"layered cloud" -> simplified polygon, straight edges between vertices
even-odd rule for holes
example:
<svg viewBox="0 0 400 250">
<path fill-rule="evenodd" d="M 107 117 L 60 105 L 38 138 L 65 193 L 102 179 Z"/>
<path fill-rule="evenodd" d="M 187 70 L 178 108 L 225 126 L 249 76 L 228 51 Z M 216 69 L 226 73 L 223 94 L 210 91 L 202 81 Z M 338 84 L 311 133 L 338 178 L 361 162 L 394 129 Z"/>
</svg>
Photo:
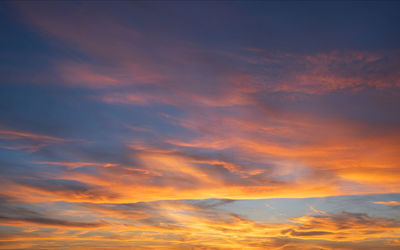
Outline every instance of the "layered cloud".
<svg viewBox="0 0 400 250">
<path fill-rule="evenodd" d="M 302 39 L 286 39 L 279 48 L 257 42 L 261 37 L 244 36 L 255 19 L 268 33 L 268 41 L 280 36 L 276 30 L 267 27 L 271 22 L 265 15 L 247 16 L 245 10 L 224 3 L 214 9 L 197 3 L 192 6 L 158 5 L 143 3 L 77 3 L 15 2 L 6 6 L 13 16 L 4 18 L 17 27 L 9 34 L 20 43 L 8 45 L 15 58 L 24 58 L 23 62 L 7 61 L 7 73 L 1 72 L 0 115 L 0 249 L 55 249 L 59 248 L 94 249 L 136 248 L 141 249 L 397 249 L 400 245 L 399 199 L 397 194 L 400 189 L 400 135 L 399 126 L 400 52 L 396 46 L 339 46 L 328 49 L 294 49 Z M 344 203 L 334 203 L 347 195 L 355 195 Z M 202 36 L 204 30 L 216 30 L 223 32 Z M 209 20 L 197 24 L 199 14 Z M 262 206 L 256 206 L 258 199 L 279 199 L 262 201 Z M 313 205 L 308 204 L 310 197 L 318 197 Z M 288 201 L 294 202 L 284 209 Z"/>
<path fill-rule="evenodd" d="M 17 232 L 22 229 L 17 225 L 12 226 L 14 231 L 13 237 L 3 237 L 3 241 L 23 245 L 28 243 L 32 247 L 40 246 L 46 240 L 46 246 L 56 246 L 63 243 L 76 247 L 116 246 L 125 247 L 175 249 L 200 248 L 235 249 L 262 249 L 267 247 L 271 249 L 281 249 L 294 248 L 311 249 L 317 247 L 324 249 L 334 248 L 349 249 L 356 247 L 362 247 L 366 249 L 373 249 L 379 245 L 381 249 L 395 249 L 397 245 L 396 239 L 399 235 L 400 224 L 397 219 L 374 218 L 365 214 L 344 212 L 337 214 L 322 213 L 292 218 L 285 222 L 279 223 L 270 223 L 252 220 L 237 214 L 228 211 L 226 206 L 234 205 L 235 201 L 231 200 L 205 200 L 203 201 L 163 201 L 148 203 L 100 204 L 85 203 L 75 204 L 75 212 L 78 208 L 81 214 L 91 213 L 90 217 L 101 218 L 100 222 L 78 223 L 66 220 L 48 219 L 40 219 L 37 213 L 24 209 L 16 209 L 12 216 L 23 216 L 24 223 L 33 223 L 38 226 L 31 226 L 30 238 L 26 238 L 26 231 Z M 57 225 L 59 230 L 46 232 L 46 228 L 52 228 Z M 2 214 L 11 211 L 4 207 L 0 210 Z M 73 216 L 71 209 L 65 213 L 69 216 Z M 91 245 L 86 245 L 89 239 Z M 92 227 L 91 231 L 85 230 Z M 79 229 L 67 229 L 71 227 Z"/>
</svg>

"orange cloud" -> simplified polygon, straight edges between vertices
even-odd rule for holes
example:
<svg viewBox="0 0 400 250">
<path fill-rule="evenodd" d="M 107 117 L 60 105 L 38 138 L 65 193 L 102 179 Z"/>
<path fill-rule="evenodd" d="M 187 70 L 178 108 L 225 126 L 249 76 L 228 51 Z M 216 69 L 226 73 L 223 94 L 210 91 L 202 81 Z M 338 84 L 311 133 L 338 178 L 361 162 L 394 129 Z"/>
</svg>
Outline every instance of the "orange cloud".
<svg viewBox="0 0 400 250">
<path fill-rule="evenodd" d="M 378 202 L 373 202 L 376 204 L 388 206 L 400 206 L 400 202 L 396 201 L 376 201 Z"/>
<path fill-rule="evenodd" d="M 24 138 L 36 140 L 40 140 L 54 142 L 62 142 L 66 141 L 65 139 L 61 138 L 44 135 L 35 134 L 23 132 L 8 130 L 0 130 L 0 138 L 3 139 L 10 140 L 14 140 Z"/>
<path fill-rule="evenodd" d="M 284 230 L 283 233 L 286 234 L 288 233 L 294 237 L 307 238 L 318 238 L 323 240 L 342 241 L 358 241 L 373 238 L 390 238 L 397 237 L 400 233 L 400 223 L 396 220 L 388 219 L 372 218 L 365 214 L 344 212 L 340 214 L 325 214 L 313 216 L 304 216 L 291 219 L 291 222 L 298 224 L 293 228 Z"/>
<path fill-rule="evenodd" d="M 90 98 L 112 105 L 162 106 L 179 112 L 178 118 L 163 114 L 159 130 L 130 126 L 130 132 L 146 132 L 146 136 L 123 134 L 120 130 L 106 138 L 114 140 L 110 145 L 118 144 L 118 155 L 105 149 L 74 147 L 40 153 L 41 148 L 82 140 L 68 139 L 7 129 L 0 129 L 1 147 L 14 150 L 25 149 L 35 154 L 17 166 L 1 162 L 0 193 L 14 198 L 0 205 L 0 247 L 27 248 L 61 248 L 66 246 L 79 249 L 101 248 L 200 249 L 360 249 L 399 248 L 400 225 L 397 219 L 371 217 L 367 214 L 346 212 L 332 214 L 309 207 L 314 213 L 275 223 L 256 221 L 219 208 L 233 199 L 295 198 L 399 192 L 400 137 L 396 110 L 400 75 L 398 64 L 400 56 L 399 51 L 337 51 L 307 54 L 264 51 L 260 49 L 236 49 L 229 52 L 203 49 L 199 45 L 137 30 L 134 24 L 123 24 L 114 16 L 94 10 L 88 15 L 88 5 L 70 5 L 65 3 L 53 8 L 42 3 L 32 4 L 15 4 L 26 20 L 47 39 L 60 40 L 79 55 L 80 60 L 52 60 L 57 81 L 40 82 L 59 82 L 69 88 L 85 88 Z M 182 199 L 227 198 L 217 205 L 182 201 Z M 361 108 L 342 104 L 342 93 L 356 99 L 361 97 L 369 100 L 356 102 Z M 376 104 L 362 91 L 372 90 L 380 97 L 389 98 Z M 329 102 L 334 95 L 336 103 L 326 109 L 317 99 L 322 96 Z M 398 201 L 377 201 L 373 204 L 398 207 Z M 112 126 L 105 125 L 110 132 L 121 121 L 112 121 Z M 45 204 L 60 213 L 46 213 Z M 29 207 L 41 205 L 39 212 Z M 171 124 L 178 132 L 167 129 Z M 369 101 L 376 110 L 368 109 Z M 95 154 L 92 150 L 105 150 Z"/>
<path fill-rule="evenodd" d="M 39 134 L 4 129 L 0 129 L 0 140 L 4 140 L 6 142 L 1 144 L 0 143 L 0 147 L 13 150 L 19 150 L 23 149 L 29 152 L 35 152 L 42 148 L 51 144 L 59 144 L 69 142 L 77 142 L 75 141 L 85 142 L 85 140 L 75 139 L 68 139 Z"/>
<path fill-rule="evenodd" d="M 395 249 L 400 231 L 400 222 L 394 219 L 376 218 L 364 214 L 343 212 L 338 214 L 322 214 L 292 218 L 288 221 L 279 223 L 257 222 L 237 214 L 228 212 L 223 209 L 223 205 L 235 202 L 230 200 L 220 200 L 218 201 L 163 201 L 147 203 L 115 204 L 97 204 L 85 203 L 79 205 L 92 215 L 103 220 L 102 227 L 86 229 L 87 228 L 59 229 L 50 233 L 42 228 L 53 226 L 44 224 L 36 225 L 14 225 L 12 235 L 2 237 L 3 242 L 36 245 L 53 247 L 57 244 L 67 244 L 73 248 L 101 246 L 107 248 L 108 244 L 133 248 L 151 248 L 158 247 L 165 249 L 207 248 L 228 249 L 284 249 L 298 247 L 305 249 L 353 249 L 358 248 L 373 249 L 380 245 L 382 249 Z"/>
</svg>

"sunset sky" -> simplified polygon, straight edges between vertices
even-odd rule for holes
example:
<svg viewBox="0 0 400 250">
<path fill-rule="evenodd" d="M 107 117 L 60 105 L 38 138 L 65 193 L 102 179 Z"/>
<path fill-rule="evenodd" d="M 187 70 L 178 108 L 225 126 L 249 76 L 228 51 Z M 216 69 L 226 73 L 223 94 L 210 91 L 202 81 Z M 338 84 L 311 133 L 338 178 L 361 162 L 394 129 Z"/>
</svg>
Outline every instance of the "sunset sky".
<svg viewBox="0 0 400 250">
<path fill-rule="evenodd" d="M 1 1 L 0 9 L 0 249 L 315 249 L 400 249 L 400 2 L 331 2 L 151 1 Z"/>
</svg>

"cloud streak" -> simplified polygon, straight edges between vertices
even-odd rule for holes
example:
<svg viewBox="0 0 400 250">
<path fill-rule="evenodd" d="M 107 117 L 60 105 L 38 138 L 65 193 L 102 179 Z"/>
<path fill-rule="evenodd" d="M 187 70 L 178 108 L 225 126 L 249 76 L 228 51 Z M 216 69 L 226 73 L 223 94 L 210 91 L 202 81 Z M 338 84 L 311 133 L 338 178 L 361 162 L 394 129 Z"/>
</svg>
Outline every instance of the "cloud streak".
<svg viewBox="0 0 400 250">
<path fill-rule="evenodd" d="M 399 91 L 400 87 L 398 22 L 399 6 L 394 3 L 343 4 L 339 3 L 292 4 L 268 3 L 205 3 L 79 2 L 39 3 L 16 2 L 2 4 L 0 23 L 8 35 L 2 40 L 1 53 L 0 119 L 0 249 L 61 249 L 67 246 L 73 249 L 360 249 L 395 249 L 399 247 L 398 199 L 400 172 Z"/>
</svg>

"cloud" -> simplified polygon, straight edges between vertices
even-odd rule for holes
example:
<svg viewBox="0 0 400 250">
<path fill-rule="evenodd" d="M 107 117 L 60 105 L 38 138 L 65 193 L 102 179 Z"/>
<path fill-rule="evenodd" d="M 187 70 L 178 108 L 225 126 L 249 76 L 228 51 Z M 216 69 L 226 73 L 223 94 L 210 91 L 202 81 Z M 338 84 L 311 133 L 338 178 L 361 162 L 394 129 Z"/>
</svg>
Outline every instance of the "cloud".
<svg viewBox="0 0 400 250">
<path fill-rule="evenodd" d="M 139 3 L 119 3 L 115 10 L 104 3 L 55 4 L 43 3 L 12 3 L 24 24 L 42 38 L 47 64 L 35 72 L 16 67 L 9 71 L 16 75 L 13 82 L 33 83 L 32 89 L 47 90 L 57 104 L 47 112 L 52 116 L 31 114 L 24 108 L 6 110 L 7 125 L 25 123 L 24 127 L 53 128 L 53 118 L 65 125 L 55 128 L 59 136 L 4 128 L 0 129 L 0 155 L 8 160 L 1 163 L 0 191 L 6 198 L 0 209 L 0 234 L 13 246 L 35 249 L 40 247 L 105 248 L 131 247 L 155 249 L 223 248 L 288 249 L 373 249 L 398 247 L 399 223 L 397 219 L 375 217 L 368 213 L 346 212 L 339 213 L 323 212 L 308 206 L 315 213 L 299 215 L 286 221 L 271 217 L 274 223 L 250 218 L 251 209 L 243 208 L 243 214 L 224 209 L 236 205 L 235 199 L 295 198 L 398 192 L 400 175 L 398 98 L 400 85 L 399 50 L 340 49 L 328 51 L 292 52 L 228 46 L 212 42 L 212 46 L 200 39 L 192 39 L 163 28 L 163 23 L 153 23 L 154 13 Z M 83 140 L 64 137 L 67 128 L 94 140 L 90 144 Z M 374 201 L 376 205 L 398 207 L 398 201 Z M 179 25 L 192 21 L 186 12 L 184 18 L 178 17 Z M 37 93 L 32 99 L 35 103 L 42 95 Z M 210 202 L 194 199 L 219 198 Z M 171 16 L 177 13 L 161 10 Z M 12 229 L 14 233 L 2 233 Z"/>
<path fill-rule="evenodd" d="M 353 124 L 316 122 L 273 119 L 275 126 L 266 126 L 268 120 L 264 121 L 250 120 L 245 121 L 229 117 L 219 116 L 219 122 L 210 118 L 204 119 L 177 120 L 179 125 L 191 129 L 198 129 L 204 132 L 191 141 L 187 139 L 159 137 L 158 145 L 148 144 L 144 141 L 130 144 L 121 157 L 109 157 L 109 161 L 89 162 L 87 156 L 77 155 L 77 161 L 35 161 L 35 166 L 40 166 L 32 179 L 22 179 L 11 172 L 8 181 L 12 180 L 8 189 L 23 196 L 24 190 L 35 190 L 31 194 L 31 199 L 43 199 L 43 195 L 59 200 L 65 199 L 71 201 L 127 202 L 148 201 L 164 199 L 219 198 L 232 199 L 286 197 L 309 197 L 386 192 L 393 190 L 397 187 L 397 160 L 395 136 L 364 136 L 360 129 L 361 137 L 353 134 Z M 324 135 L 325 128 L 330 128 L 331 134 Z M 212 123 L 221 126 L 207 127 Z M 43 176 L 45 169 L 52 170 Z M 118 159 L 127 158 L 119 163 Z M 379 148 L 375 145 L 386 145 Z"/>
<path fill-rule="evenodd" d="M 3 136 L 0 138 L 4 139 L 13 140 L 22 138 L 26 138 L 34 140 L 40 140 L 52 142 L 62 142 L 66 140 L 64 139 L 45 135 L 41 135 L 29 133 L 20 132 L 16 131 L 6 130 L 0 130 L 0 134 Z"/>
<path fill-rule="evenodd" d="M 97 187 L 93 185 L 89 185 L 84 183 L 72 180 L 58 179 L 26 179 L 24 180 L 18 180 L 17 183 L 27 188 L 36 190 L 36 192 L 44 192 L 44 193 L 54 197 L 64 197 L 68 200 L 68 197 L 76 199 L 91 200 L 95 200 L 100 201 L 105 199 L 107 200 L 111 200 L 119 196 L 118 195 L 103 189 L 102 187 Z"/>
<path fill-rule="evenodd" d="M 5 141 L 5 143 L 0 144 L 0 147 L 13 150 L 26 150 L 32 153 L 37 151 L 44 147 L 51 145 L 58 144 L 62 144 L 70 142 L 84 142 L 84 140 L 76 139 L 68 139 L 57 137 L 40 134 L 36 134 L 27 132 L 16 131 L 12 130 L 0 129 L 0 140 Z"/>
<path fill-rule="evenodd" d="M 382 249 L 395 249 L 396 245 L 395 239 L 399 232 L 399 221 L 392 219 L 370 217 L 366 214 L 342 212 L 338 214 L 310 215 L 292 218 L 288 222 L 272 223 L 251 220 L 242 215 L 227 211 L 225 206 L 236 204 L 231 200 L 182 200 L 178 201 L 167 201 L 128 203 L 80 203 L 72 205 L 81 207 L 80 214 L 89 214 L 95 218 L 101 218 L 100 225 L 94 224 L 87 224 L 62 223 L 56 220 L 26 221 L 35 225 L 53 228 L 53 224 L 60 223 L 67 230 L 52 232 L 41 231 L 36 227 L 30 236 L 42 239 L 50 233 L 54 242 L 38 241 L 43 247 L 62 242 L 81 247 L 91 241 L 89 246 L 94 247 L 98 245 L 121 244 L 127 247 L 137 247 L 150 248 L 158 246 L 174 249 L 197 248 L 214 248 L 221 249 L 244 248 L 254 248 L 287 249 L 300 247 L 304 249 L 322 248 L 359 249 L 357 248 L 372 249 L 380 244 Z M 16 237 L 14 241 L 18 240 L 28 242 L 34 242 L 25 234 L 15 232 Z M 24 226 L 16 224 L 16 230 Z"/>
<path fill-rule="evenodd" d="M 152 105 L 154 102 L 182 106 L 182 102 L 205 106 L 220 107 L 253 105 L 260 96 L 286 92 L 290 97 L 298 94 L 313 95 L 322 95 L 340 91 L 353 93 L 372 88 L 381 91 L 396 91 L 399 86 L 399 72 L 396 67 L 400 57 L 398 51 L 336 50 L 309 54 L 279 51 L 270 51 L 260 48 L 209 49 L 194 41 L 188 42 L 177 36 L 163 37 L 161 33 L 141 29 L 133 23 L 125 22 L 114 13 L 94 8 L 89 4 L 83 4 L 78 7 L 67 3 L 52 5 L 44 3 L 32 5 L 25 3 L 16 5 L 24 20 L 47 39 L 68 45 L 89 59 L 74 60 L 55 58 L 54 71 L 66 86 L 94 89 L 113 89 L 113 92 L 99 93 L 98 99 L 110 103 L 119 103 L 139 105 Z M 135 13 L 137 10 L 130 5 L 121 5 Z M 146 86 L 152 86 L 152 92 L 145 91 Z M 86 15 L 88 11 L 96 14 Z M 71 14 L 75 18 L 71 22 Z M 162 39 L 165 43 L 157 43 Z"/>
<path fill-rule="evenodd" d="M 22 227 L 26 227 L 30 225 L 61 228 L 59 227 L 76 228 L 96 228 L 104 226 L 104 222 L 94 222 L 74 221 L 65 219 L 55 218 L 51 218 L 55 216 L 53 216 L 39 211 L 36 211 L 22 205 L 26 205 L 26 204 L 10 201 L 6 199 L 1 199 L 0 212 L 0 221 L 1 225 L 13 225 Z"/>
<path fill-rule="evenodd" d="M 387 238 L 389 239 L 395 237 L 399 233 L 400 223 L 397 219 L 374 218 L 362 213 L 355 213 L 344 212 L 337 214 L 330 214 L 307 216 L 303 216 L 291 219 L 289 220 L 297 225 L 290 228 L 283 230 L 281 234 L 289 234 L 294 237 L 305 239 L 318 239 L 326 241 L 339 242 L 360 242 L 362 245 L 362 241 L 375 239 L 375 240 Z"/>
<path fill-rule="evenodd" d="M 373 203 L 375 204 L 387 206 L 397 207 L 400 206 L 400 202 L 396 201 L 377 201 Z"/>
</svg>

